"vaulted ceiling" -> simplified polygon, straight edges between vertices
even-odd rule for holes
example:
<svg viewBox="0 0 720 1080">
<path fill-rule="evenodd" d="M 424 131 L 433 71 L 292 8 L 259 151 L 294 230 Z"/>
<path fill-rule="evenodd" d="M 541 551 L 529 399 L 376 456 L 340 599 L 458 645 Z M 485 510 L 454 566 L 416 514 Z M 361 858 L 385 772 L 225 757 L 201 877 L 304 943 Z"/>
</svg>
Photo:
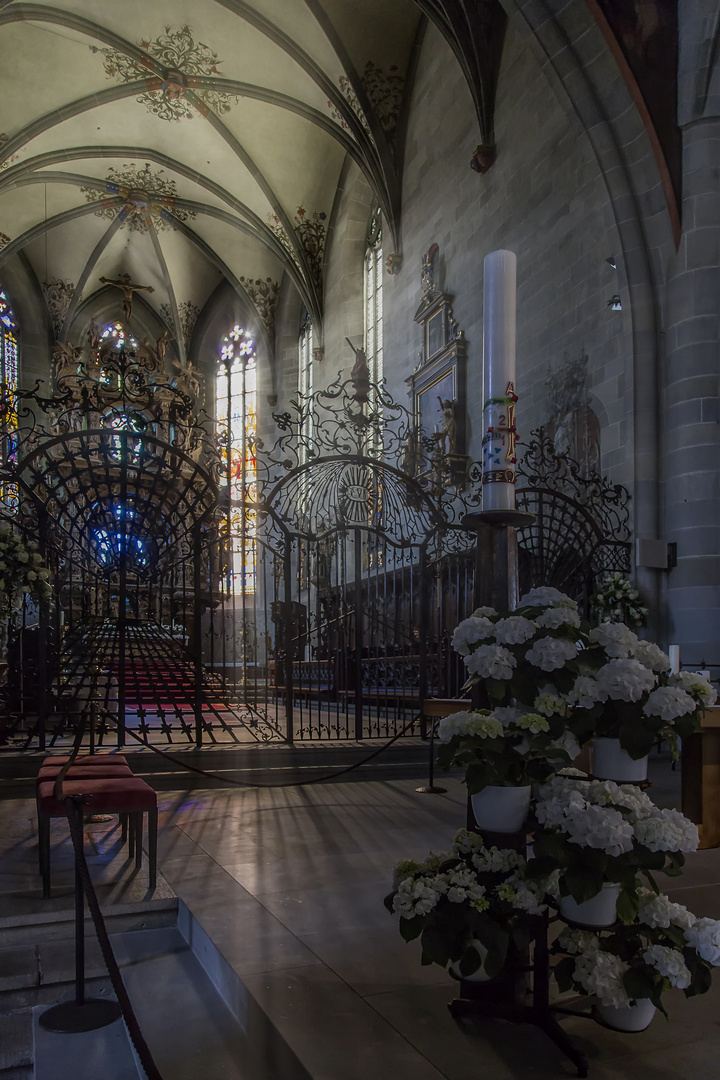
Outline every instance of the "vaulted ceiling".
<svg viewBox="0 0 720 1080">
<path fill-rule="evenodd" d="M 385 212 L 392 246 L 397 244 L 401 133 L 424 17 L 415 0 L 213 0 L 61 0 L 49 5 L 0 0 L 0 101 L 0 265 L 21 252 L 46 293 L 58 338 L 64 339 L 78 311 L 91 310 L 101 290 L 121 296 L 98 279 L 129 273 L 134 281 L 154 288 L 143 295 L 176 335 L 182 358 L 199 312 L 223 278 L 255 305 L 260 333 L 271 343 L 274 307 L 282 280 L 293 282 L 319 328 L 322 323 L 322 261 L 324 245 L 345 162 L 350 158 L 363 170 Z"/>
</svg>

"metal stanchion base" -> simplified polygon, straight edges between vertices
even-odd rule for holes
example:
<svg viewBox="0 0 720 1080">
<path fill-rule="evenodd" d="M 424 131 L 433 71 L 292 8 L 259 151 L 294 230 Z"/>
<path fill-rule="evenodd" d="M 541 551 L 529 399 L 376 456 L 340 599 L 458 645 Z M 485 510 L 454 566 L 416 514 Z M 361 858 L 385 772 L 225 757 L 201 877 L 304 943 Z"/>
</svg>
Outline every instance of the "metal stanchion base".
<svg viewBox="0 0 720 1080">
<path fill-rule="evenodd" d="M 39 1018 L 39 1025 L 50 1032 L 71 1034 L 95 1030 L 111 1024 L 122 1017 L 121 1008 L 118 1002 L 112 1000 L 90 999 L 81 1004 L 74 1001 L 60 1003 L 46 1010 Z"/>
<path fill-rule="evenodd" d="M 415 788 L 416 792 L 421 793 L 430 793 L 435 794 L 446 793 L 447 789 L 443 788 L 443 787 L 431 785 L 430 786 L 422 786 Z"/>
</svg>

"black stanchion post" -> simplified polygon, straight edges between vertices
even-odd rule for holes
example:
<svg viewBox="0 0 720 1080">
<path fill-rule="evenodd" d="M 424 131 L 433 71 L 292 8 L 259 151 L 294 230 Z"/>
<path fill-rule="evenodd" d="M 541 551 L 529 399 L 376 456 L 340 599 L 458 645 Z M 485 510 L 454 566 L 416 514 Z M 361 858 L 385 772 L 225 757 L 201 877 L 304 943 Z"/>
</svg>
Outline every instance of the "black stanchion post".
<svg viewBox="0 0 720 1080">
<path fill-rule="evenodd" d="M 39 1023 L 44 1029 L 55 1033 L 74 1034 L 98 1029 L 113 1023 L 121 1017 L 121 1007 L 117 1001 L 85 998 L 85 935 L 84 918 L 85 898 L 79 860 L 76 852 L 75 861 L 75 1000 L 60 1003 L 46 1010 L 39 1018 Z M 82 835 L 84 796 L 78 795 L 64 799 L 71 831 L 75 836 Z"/>
</svg>

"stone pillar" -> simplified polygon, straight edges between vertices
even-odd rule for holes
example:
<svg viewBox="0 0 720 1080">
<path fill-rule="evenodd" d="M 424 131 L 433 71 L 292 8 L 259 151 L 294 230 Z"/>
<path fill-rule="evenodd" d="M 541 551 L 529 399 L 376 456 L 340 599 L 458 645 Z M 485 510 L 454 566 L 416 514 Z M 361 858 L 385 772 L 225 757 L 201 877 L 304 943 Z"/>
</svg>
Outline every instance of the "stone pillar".
<svg viewBox="0 0 720 1080">
<path fill-rule="evenodd" d="M 680 643 L 682 663 L 710 667 L 720 664 L 720 428 L 719 423 L 720 353 L 720 118 L 714 117 L 687 124 L 683 132 L 683 231 L 679 250 L 668 275 L 666 314 L 666 351 L 664 381 L 664 469 L 665 539 L 677 542 L 677 566 L 667 573 L 668 640 Z"/>
</svg>

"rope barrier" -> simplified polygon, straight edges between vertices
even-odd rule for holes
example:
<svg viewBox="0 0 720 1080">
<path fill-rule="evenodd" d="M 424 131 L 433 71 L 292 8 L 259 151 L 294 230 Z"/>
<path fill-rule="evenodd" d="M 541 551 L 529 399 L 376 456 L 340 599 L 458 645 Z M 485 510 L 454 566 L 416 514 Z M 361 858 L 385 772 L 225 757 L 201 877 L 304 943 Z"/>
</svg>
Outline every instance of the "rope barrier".
<svg viewBox="0 0 720 1080">
<path fill-rule="evenodd" d="M 76 863 L 105 964 L 130 1037 L 148 1080 L 163 1080 L 141 1030 L 118 966 L 85 858 L 83 838 L 83 806 L 87 805 L 83 795 L 63 797 L 69 825 Z"/>
<path fill-rule="evenodd" d="M 258 788 L 276 788 L 304 786 L 325 782 L 351 772 L 373 760 L 399 739 L 416 723 L 422 718 L 420 714 L 408 721 L 400 731 L 387 742 L 362 760 L 351 765 L 315 778 L 304 780 L 265 782 L 236 779 L 202 769 L 175 757 L 154 746 L 138 735 L 130 728 L 124 728 L 125 732 L 130 735 L 143 746 L 176 765 L 209 779 L 236 786 Z M 111 722 L 119 724 L 119 719 L 104 711 Z"/>
</svg>

